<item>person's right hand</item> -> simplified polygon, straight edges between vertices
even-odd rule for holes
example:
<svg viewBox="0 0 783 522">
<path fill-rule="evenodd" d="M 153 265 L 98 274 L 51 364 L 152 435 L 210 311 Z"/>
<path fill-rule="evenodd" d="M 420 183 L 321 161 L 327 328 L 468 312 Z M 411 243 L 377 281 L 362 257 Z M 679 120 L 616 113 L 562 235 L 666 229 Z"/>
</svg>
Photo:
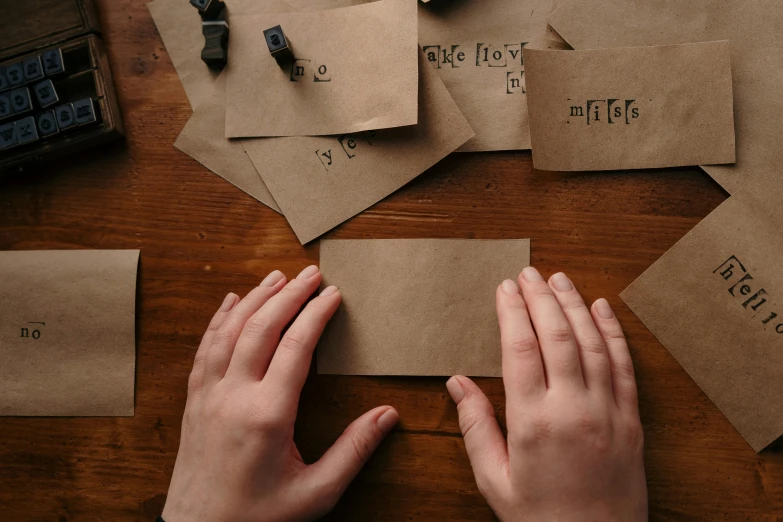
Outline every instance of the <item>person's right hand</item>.
<svg viewBox="0 0 783 522">
<path fill-rule="evenodd" d="M 570 280 L 563 273 L 555 274 L 547 283 L 534 268 L 528 267 L 518 277 L 519 288 L 512 280 L 504 281 L 498 288 L 496 298 L 501 334 L 503 378 L 506 396 L 507 442 L 502 435 L 489 400 L 471 380 L 462 376 L 452 377 L 447 384 L 448 391 L 457 404 L 461 429 L 479 490 L 502 521 L 522 520 L 635 521 L 647 519 L 647 490 L 643 461 L 643 434 L 638 412 L 636 386 L 631 357 L 620 325 L 606 299 L 597 300 L 589 310 Z"/>
</svg>

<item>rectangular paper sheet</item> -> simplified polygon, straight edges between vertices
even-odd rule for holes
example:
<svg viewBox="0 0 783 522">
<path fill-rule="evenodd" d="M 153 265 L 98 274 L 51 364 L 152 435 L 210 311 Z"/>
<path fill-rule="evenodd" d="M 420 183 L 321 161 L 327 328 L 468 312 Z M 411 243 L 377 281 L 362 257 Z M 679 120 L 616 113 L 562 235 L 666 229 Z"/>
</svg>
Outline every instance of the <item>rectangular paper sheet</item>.
<svg viewBox="0 0 783 522">
<path fill-rule="evenodd" d="M 194 110 L 204 107 L 202 116 L 195 122 L 189 121 L 175 143 L 176 147 L 251 196 L 278 212 L 279 208 L 239 143 L 232 142 L 224 137 L 225 119 L 225 89 L 217 91 L 215 85 L 216 74 L 210 71 L 200 58 L 200 52 L 204 45 L 204 38 L 201 31 L 201 20 L 196 9 L 185 0 L 155 0 L 147 4 L 190 102 Z M 271 11 L 292 9 L 280 0 L 258 0 L 257 6 Z M 237 3 L 241 5 L 254 0 L 234 0 L 233 4 Z"/>
<path fill-rule="evenodd" d="M 511 0 L 449 1 L 419 5 L 419 43 L 477 135 L 461 147 L 459 151 L 480 151 L 526 149 L 531 147 L 526 97 L 525 70 L 522 48 L 547 36 L 547 19 L 552 9 L 552 0 Z"/>
<path fill-rule="evenodd" d="M 661 45 L 726 39 L 730 40 L 737 142 L 737 156 L 735 165 L 706 165 L 701 166 L 731 194 L 746 185 L 769 185 L 779 183 L 783 169 L 783 149 L 780 145 L 780 138 L 783 134 L 783 97 L 779 94 L 783 80 L 783 7 L 778 0 L 737 0 L 729 2 L 722 0 L 675 1 L 669 0 L 569 0 L 551 15 L 550 24 L 569 44 L 578 49 L 649 45 Z"/>
<path fill-rule="evenodd" d="M 24 251 L 0 252 L 0 331 L 4 337 L 0 345 L 0 415 L 13 416 L 132 416 L 134 411 L 135 354 L 135 311 L 136 279 L 139 250 L 89 250 L 85 251 Z"/>
<path fill-rule="evenodd" d="M 783 206 L 783 187 L 778 185 L 773 189 L 759 187 L 742 191 L 725 202 L 699 224 L 620 295 L 639 318 L 672 354 L 757 453 L 783 434 L 783 274 L 780 269 L 780 261 L 783 257 Z"/>
<path fill-rule="evenodd" d="M 242 137 L 322 135 L 354 132 L 411 125 L 417 122 L 418 80 L 416 3 L 412 0 L 380 0 L 369 4 L 315 12 L 294 12 L 238 16 L 231 20 L 227 90 L 226 137 Z M 282 68 L 270 54 L 262 30 L 281 25 L 296 59 Z"/>
<path fill-rule="evenodd" d="M 637 169 L 727 163 L 735 161 L 735 147 L 729 41 L 664 46 L 572 51 L 525 50 L 529 112 L 534 167 L 541 170 L 562 171 Z"/>
<path fill-rule="evenodd" d="M 447 155 L 473 136 L 472 131 L 441 81 L 420 53 L 419 124 L 408 127 L 324 137 L 293 137 L 244 140 L 245 149 L 271 191 L 301 243 L 305 244 L 374 204 L 403 186 Z"/>
<path fill-rule="evenodd" d="M 317 367 L 320 374 L 450 376 L 456 374 L 501 377 L 501 353 L 498 324 L 495 308 L 495 291 L 503 279 L 514 279 L 530 260 L 530 243 L 528 239 L 508 240 L 395 239 L 390 240 L 326 240 L 321 242 L 320 263 L 324 286 L 337 285 L 342 293 L 342 304 L 326 328 L 317 349 Z"/>
</svg>

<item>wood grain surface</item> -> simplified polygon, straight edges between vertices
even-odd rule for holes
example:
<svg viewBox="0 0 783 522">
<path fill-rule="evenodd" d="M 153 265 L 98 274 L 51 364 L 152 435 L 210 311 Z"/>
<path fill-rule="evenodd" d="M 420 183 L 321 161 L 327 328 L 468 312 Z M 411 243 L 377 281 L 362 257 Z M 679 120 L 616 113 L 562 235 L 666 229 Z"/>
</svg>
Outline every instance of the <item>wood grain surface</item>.
<svg viewBox="0 0 783 522">
<path fill-rule="evenodd" d="M 0 181 L 0 249 L 140 248 L 137 316 L 136 416 L 132 418 L 0 418 L 0 520 L 152 520 L 162 510 L 177 450 L 188 375 L 199 338 L 228 290 L 244 294 L 276 267 L 290 276 L 318 260 L 318 243 L 301 248 L 284 219 L 173 148 L 173 142 L 190 115 L 188 102 L 143 1 L 103 0 L 97 2 L 128 133 L 127 141 L 37 171 L 7 176 Z M 616 296 L 702 218 L 727 197 L 700 169 L 563 175 L 533 171 L 529 152 L 453 154 L 405 188 L 327 235 L 331 238 L 532 238 L 532 261 L 546 276 L 561 269 L 570 275 L 587 300 L 608 297 L 628 334 L 638 376 L 652 519 L 658 520 L 783 520 L 783 455 L 773 448 L 756 455 L 677 363 Z M 402 420 L 328 518 L 332 520 L 450 521 L 494 519 L 477 490 L 444 378 L 388 378 L 316 376 L 312 371 L 301 401 L 296 440 L 306 461 L 315 460 L 354 418 L 373 406 L 387 403 L 398 407 Z M 478 380 L 503 419 L 503 389 L 500 379 Z"/>
</svg>

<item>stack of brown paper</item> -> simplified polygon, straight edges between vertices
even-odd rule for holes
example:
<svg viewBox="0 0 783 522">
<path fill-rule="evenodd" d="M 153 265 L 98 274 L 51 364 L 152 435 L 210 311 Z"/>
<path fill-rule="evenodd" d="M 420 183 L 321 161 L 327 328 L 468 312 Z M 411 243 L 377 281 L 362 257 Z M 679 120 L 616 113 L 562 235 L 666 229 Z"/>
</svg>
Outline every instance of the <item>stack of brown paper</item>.
<svg viewBox="0 0 783 522">
<path fill-rule="evenodd" d="M 572 171 L 655 168 L 704 164 L 733 163 L 735 156 L 731 71 L 729 59 L 729 41 L 678 45 L 574 51 L 525 50 L 528 96 L 534 167 L 541 170 Z"/>
<path fill-rule="evenodd" d="M 530 240 L 404 240 L 326 240 L 321 243 L 320 265 L 325 285 L 337 285 L 342 293 L 342 304 L 328 325 L 317 349 L 318 372 L 324 374 L 394 375 L 440 375 L 501 376 L 501 354 L 494 296 L 498 285 L 505 279 L 516 277 L 529 262 Z"/>
<path fill-rule="evenodd" d="M 418 124 L 410 127 L 323 137 L 299 137 L 244 140 L 245 149 L 277 201 L 300 242 L 305 244 L 399 189 L 473 136 L 473 132 L 442 83 L 420 53 L 421 73 L 419 91 Z"/>
<path fill-rule="evenodd" d="M 417 123 L 418 79 L 416 3 L 409 0 L 381 0 L 369 4 L 315 12 L 309 11 L 236 16 L 231 19 L 226 107 L 226 137 L 328 135 L 413 125 Z M 281 67 L 269 53 L 262 30 L 277 25 L 282 27 L 296 58 L 292 63 Z"/>
<path fill-rule="evenodd" d="M 720 166 L 708 165 L 702 167 L 731 194 L 746 185 L 771 185 L 779 182 L 783 168 L 783 149 L 780 145 L 780 137 L 783 133 L 783 103 L 780 90 L 783 80 L 783 11 L 778 0 L 707 0 L 678 2 L 667 0 L 630 1 L 626 0 L 569 0 L 551 15 L 550 25 L 576 49 L 650 45 L 662 45 L 726 39 L 730 41 L 737 139 L 737 164 Z"/>
<path fill-rule="evenodd" d="M 4 338 L 0 345 L 0 415 L 31 416 L 132 416 L 134 412 L 136 276 L 139 250 L 112 251 L 24 251 L 0 253 L 0 328 Z"/>
<path fill-rule="evenodd" d="M 527 2 L 512 0 L 494 0 L 490 2 L 469 1 L 457 2 L 435 2 L 419 6 L 419 43 L 424 49 L 429 62 L 436 70 L 476 134 L 474 138 L 459 148 L 460 152 L 523 149 L 531 148 L 526 101 L 525 66 L 520 48 L 534 46 L 559 49 L 569 48 L 548 26 L 546 20 L 552 10 L 561 0 L 534 0 Z M 370 0 L 288 0 L 289 4 L 300 9 L 327 9 L 365 3 Z"/>
<path fill-rule="evenodd" d="M 758 187 L 744 190 L 733 196 L 707 217 L 620 295 L 640 319 L 672 354 L 754 449 L 759 451 L 783 434 L 783 275 L 779 269 L 783 251 L 783 206 L 783 187 L 779 184 L 773 188 Z"/>
<path fill-rule="evenodd" d="M 177 146 L 211 167 L 227 172 L 248 159 L 244 151 L 249 154 L 253 175 L 264 180 L 264 188 L 280 202 L 280 207 L 303 245 L 392 193 L 447 155 L 473 136 L 472 131 L 440 80 L 419 53 L 416 70 L 421 67 L 421 74 L 413 74 L 419 85 L 414 89 L 418 94 L 416 125 L 383 130 L 318 137 L 303 136 L 244 140 L 228 140 L 219 135 L 225 116 L 226 84 L 228 71 L 217 78 L 190 82 L 202 86 L 196 90 L 200 95 L 194 114 L 177 140 Z M 287 5 L 235 0 L 228 4 L 234 21 L 252 17 L 266 9 L 290 9 Z M 172 33 L 177 53 L 177 16 L 161 16 L 162 8 L 151 9 L 165 41 Z M 169 12 L 186 16 L 167 4 L 178 0 L 155 0 L 169 8 Z M 198 51 L 197 46 L 189 50 L 192 55 Z M 228 54 L 235 59 L 233 46 Z M 183 3 L 180 7 L 193 9 Z M 186 61 L 184 57 L 174 62 Z"/>
</svg>

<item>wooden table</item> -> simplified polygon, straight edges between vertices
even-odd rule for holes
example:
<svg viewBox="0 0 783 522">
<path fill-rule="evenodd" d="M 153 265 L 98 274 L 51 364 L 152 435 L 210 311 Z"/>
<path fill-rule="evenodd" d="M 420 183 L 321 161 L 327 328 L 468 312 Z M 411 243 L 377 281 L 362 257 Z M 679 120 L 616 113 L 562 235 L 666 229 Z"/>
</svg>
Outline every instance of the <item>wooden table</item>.
<svg viewBox="0 0 783 522">
<path fill-rule="evenodd" d="M 0 194 L 0 249 L 141 248 L 137 316 L 136 416 L 129 418 L 0 418 L 0 520 L 151 520 L 162 510 L 177 450 L 187 379 L 195 349 L 211 315 L 229 290 L 244 294 L 276 267 L 290 276 L 318 259 L 318 243 L 301 247 L 284 219 L 172 147 L 190 114 L 188 102 L 144 3 L 128 0 L 100 0 L 99 7 L 128 134 L 127 142 L 32 173 L 5 179 Z M 700 170 L 558 175 L 533 171 L 529 152 L 453 154 L 405 188 L 325 236 L 332 238 L 532 238 L 532 262 L 547 275 L 562 269 L 570 275 L 587 300 L 607 296 L 628 333 L 639 381 L 651 515 L 658 520 L 723 519 L 773 520 L 783 516 L 783 456 L 774 449 L 756 455 L 684 371 L 618 298 L 618 293 L 723 200 L 727 195 Z M 305 460 L 317 459 L 351 420 L 373 406 L 387 403 L 398 407 L 402 421 L 342 499 L 331 518 L 335 520 L 490 520 L 494 517 L 477 490 L 458 428 L 456 410 L 445 390 L 445 378 L 378 378 L 317 376 L 313 371 L 303 394 L 296 436 Z M 478 380 L 503 418 L 503 391 L 500 379 Z"/>
</svg>

